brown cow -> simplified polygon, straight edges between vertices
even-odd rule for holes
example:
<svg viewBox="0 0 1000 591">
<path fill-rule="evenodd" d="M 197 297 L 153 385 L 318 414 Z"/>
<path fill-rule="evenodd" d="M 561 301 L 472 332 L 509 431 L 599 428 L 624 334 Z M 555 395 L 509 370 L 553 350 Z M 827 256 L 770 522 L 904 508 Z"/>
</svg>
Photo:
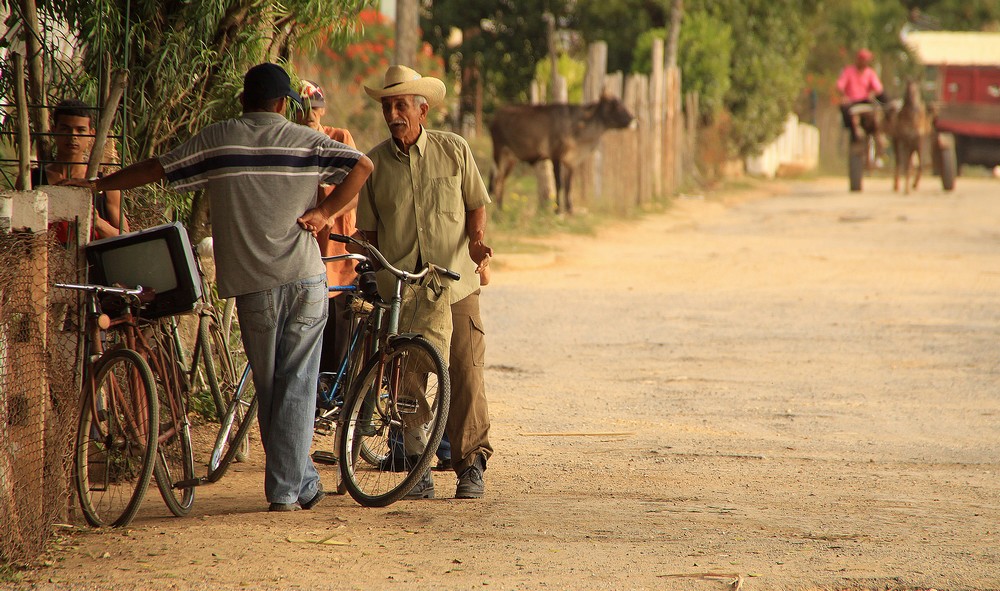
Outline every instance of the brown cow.
<svg viewBox="0 0 1000 591">
<path fill-rule="evenodd" d="M 917 155 L 917 164 L 912 188 L 917 190 L 924 161 L 923 148 L 924 140 L 930 131 L 930 119 L 921 96 L 918 82 L 910 81 L 907 85 L 902 105 L 897 112 L 890 112 L 887 127 L 892 141 L 895 158 L 895 170 L 893 190 L 898 191 L 901 171 L 905 168 L 904 194 L 908 194 L 910 189 L 909 179 L 913 161 L 913 154 Z"/>
<path fill-rule="evenodd" d="M 605 130 L 627 128 L 634 119 L 619 99 L 604 95 L 598 102 L 585 105 L 554 104 L 546 105 L 512 105 L 503 107 L 498 110 L 490 127 L 493 144 L 495 170 L 491 179 L 491 189 L 498 206 L 502 207 L 504 182 L 518 160 L 533 164 L 546 159 L 552 160 L 556 185 L 557 203 L 556 210 L 572 213 L 570 190 L 574 168 L 594 149 Z"/>
</svg>

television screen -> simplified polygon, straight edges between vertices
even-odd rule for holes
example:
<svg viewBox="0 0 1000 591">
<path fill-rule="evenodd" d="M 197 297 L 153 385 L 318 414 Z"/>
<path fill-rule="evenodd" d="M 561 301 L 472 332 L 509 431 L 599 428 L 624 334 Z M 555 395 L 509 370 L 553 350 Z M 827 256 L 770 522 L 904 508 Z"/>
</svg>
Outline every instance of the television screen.
<svg viewBox="0 0 1000 591">
<path fill-rule="evenodd" d="M 104 253 L 102 259 L 105 279 L 113 284 L 119 284 L 129 287 L 141 286 L 152 289 L 159 293 L 165 293 L 177 287 L 177 279 L 168 243 L 164 238 L 124 246 Z"/>
<path fill-rule="evenodd" d="M 156 294 L 155 300 L 144 306 L 141 315 L 146 318 L 157 318 L 191 311 L 202 295 L 201 280 L 186 229 L 178 222 L 88 243 L 86 249 L 87 257 L 90 264 L 90 282 L 101 285 L 152 288 Z"/>
</svg>

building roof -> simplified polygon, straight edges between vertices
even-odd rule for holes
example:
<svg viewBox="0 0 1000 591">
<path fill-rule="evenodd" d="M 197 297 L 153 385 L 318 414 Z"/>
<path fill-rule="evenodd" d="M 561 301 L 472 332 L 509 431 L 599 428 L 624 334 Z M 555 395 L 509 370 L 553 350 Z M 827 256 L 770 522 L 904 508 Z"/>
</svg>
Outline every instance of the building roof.
<svg viewBox="0 0 1000 591">
<path fill-rule="evenodd" d="M 914 53 L 920 62 L 928 66 L 942 65 L 1000 66 L 1000 33 L 982 32 L 914 31 L 906 35 L 905 42 Z"/>
</svg>

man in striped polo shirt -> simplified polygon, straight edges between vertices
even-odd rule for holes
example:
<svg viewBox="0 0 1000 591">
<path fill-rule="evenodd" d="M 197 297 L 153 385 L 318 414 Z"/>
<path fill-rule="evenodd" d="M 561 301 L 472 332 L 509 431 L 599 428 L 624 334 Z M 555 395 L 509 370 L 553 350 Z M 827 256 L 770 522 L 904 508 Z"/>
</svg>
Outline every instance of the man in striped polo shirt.
<svg viewBox="0 0 1000 591">
<path fill-rule="evenodd" d="M 365 155 L 310 128 L 292 123 L 284 117 L 288 97 L 302 104 L 285 71 L 277 64 L 265 63 L 251 68 L 244 77 L 243 116 L 211 125 L 170 152 L 132 165 L 106 177 L 85 182 L 93 191 L 124 190 L 165 179 L 174 190 L 206 190 L 210 200 L 219 297 L 235 297 L 243 342 L 253 374 L 259 404 L 258 419 L 266 460 L 264 491 L 272 511 L 311 509 L 325 494 L 308 453 L 311 445 L 322 334 L 327 316 L 327 287 L 325 270 L 315 236 L 331 217 L 350 207 L 374 166 Z M 322 203 L 316 204 L 317 187 L 322 183 L 337 186 Z"/>
</svg>

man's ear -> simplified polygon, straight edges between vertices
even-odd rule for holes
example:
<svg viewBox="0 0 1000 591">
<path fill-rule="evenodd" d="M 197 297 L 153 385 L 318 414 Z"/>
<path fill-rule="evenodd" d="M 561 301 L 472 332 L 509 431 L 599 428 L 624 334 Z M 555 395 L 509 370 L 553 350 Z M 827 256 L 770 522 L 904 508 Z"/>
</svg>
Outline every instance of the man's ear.
<svg viewBox="0 0 1000 591">
<path fill-rule="evenodd" d="M 419 106 L 421 113 L 421 120 L 425 120 L 429 111 L 429 106 L 427 103 L 423 103 Z"/>
</svg>

